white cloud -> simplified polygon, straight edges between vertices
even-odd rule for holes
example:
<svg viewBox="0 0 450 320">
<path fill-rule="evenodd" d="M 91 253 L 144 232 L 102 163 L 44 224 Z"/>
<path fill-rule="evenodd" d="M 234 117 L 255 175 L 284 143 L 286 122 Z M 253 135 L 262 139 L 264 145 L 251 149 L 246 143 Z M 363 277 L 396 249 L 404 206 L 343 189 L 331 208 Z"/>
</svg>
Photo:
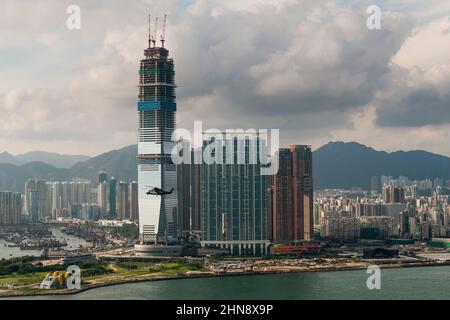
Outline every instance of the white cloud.
<svg viewBox="0 0 450 320">
<path fill-rule="evenodd" d="M 409 68 L 418 67 L 425 70 L 437 65 L 450 63 L 450 11 L 448 17 L 433 22 L 418 31 L 413 35 L 407 39 L 405 43 L 394 59 L 394 62 L 404 67 Z"/>
<path fill-rule="evenodd" d="M 180 8 L 178 1 L 78 1 L 82 11 L 82 31 L 72 32 L 65 29 L 65 9 L 70 1 L 19 2 L 4 0 L 0 6 L 0 52 L 7 52 L 9 63 L 0 62 L 4 76 L 0 83 L 0 144 L 10 152 L 22 152 L 37 148 L 52 151 L 94 154 L 135 142 L 138 66 L 147 38 L 146 14 L 150 11 L 154 17 L 168 12 L 167 46 L 175 60 L 179 112 L 177 118 L 180 127 L 191 127 L 193 120 L 204 120 L 207 127 L 280 127 L 283 143 L 321 143 L 338 137 L 389 147 L 389 141 L 372 139 L 365 129 L 385 135 L 401 132 L 405 134 L 414 129 L 377 126 L 377 117 L 386 105 L 374 105 L 381 101 L 399 101 L 416 89 L 431 89 L 444 96 L 448 90 L 449 70 L 447 20 L 442 18 L 443 3 L 432 0 L 430 7 L 415 0 L 409 5 L 399 0 L 400 15 L 383 11 L 383 31 L 369 31 L 365 26 L 365 10 L 337 1 L 284 0 L 214 1 L 199 0 L 186 8 Z M 404 147 L 441 148 L 442 152 L 450 154 L 444 143 L 434 140 L 447 124 L 422 126 L 422 136 L 412 135 L 416 140 L 398 145 Z M 404 43 L 414 25 L 402 12 L 407 12 L 420 21 L 416 25 L 420 29 Z M 361 128 L 354 114 L 361 114 L 367 123 Z M 433 20 L 424 26 L 419 19 Z M 387 8 L 393 7 L 393 1 L 385 1 Z"/>
</svg>

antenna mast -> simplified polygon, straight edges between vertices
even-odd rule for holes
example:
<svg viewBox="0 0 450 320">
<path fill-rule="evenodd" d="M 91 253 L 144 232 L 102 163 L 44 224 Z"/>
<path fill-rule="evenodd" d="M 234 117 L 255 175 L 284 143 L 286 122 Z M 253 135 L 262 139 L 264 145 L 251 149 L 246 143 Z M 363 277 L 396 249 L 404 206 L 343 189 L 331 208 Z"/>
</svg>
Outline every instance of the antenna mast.
<svg viewBox="0 0 450 320">
<path fill-rule="evenodd" d="M 163 30 L 161 36 L 161 40 L 162 48 L 164 48 L 165 41 L 166 25 L 167 14 L 164 15 Z"/>
</svg>

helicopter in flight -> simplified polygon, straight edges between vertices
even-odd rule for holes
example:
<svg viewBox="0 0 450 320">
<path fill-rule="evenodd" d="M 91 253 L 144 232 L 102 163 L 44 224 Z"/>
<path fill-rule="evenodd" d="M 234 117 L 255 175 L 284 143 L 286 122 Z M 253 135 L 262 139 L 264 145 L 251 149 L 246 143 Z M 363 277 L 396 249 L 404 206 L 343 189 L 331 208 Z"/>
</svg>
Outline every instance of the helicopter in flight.
<svg viewBox="0 0 450 320">
<path fill-rule="evenodd" d="M 151 188 L 146 193 L 146 195 L 153 195 L 160 196 L 165 195 L 172 194 L 174 190 L 174 188 L 173 188 L 169 191 L 165 191 L 162 189 L 157 187 L 147 186 L 145 187 Z"/>
</svg>

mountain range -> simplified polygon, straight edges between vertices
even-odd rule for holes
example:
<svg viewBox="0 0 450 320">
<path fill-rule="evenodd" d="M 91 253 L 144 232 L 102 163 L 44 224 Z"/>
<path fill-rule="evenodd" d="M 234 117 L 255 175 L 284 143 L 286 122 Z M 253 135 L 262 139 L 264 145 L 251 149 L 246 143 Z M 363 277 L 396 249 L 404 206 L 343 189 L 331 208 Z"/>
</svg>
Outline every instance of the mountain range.
<svg viewBox="0 0 450 320">
<path fill-rule="evenodd" d="M 52 153 L 40 151 L 34 151 L 14 156 L 7 152 L 0 153 L 0 163 L 7 163 L 17 165 L 21 165 L 26 164 L 32 162 L 42 162 L 57 168 L 69 168 L 76 164 L 76 163 L 88 160 L 91 157 L 83 155 L 65 155 L 56 153 Z"/>
<path fill-rule="evenodd" d="M 355 142 L 330 142 L 313 152 L 313 164 L 314 184 L 316 188 L 347 188 L 357 187 L 369 190 L 371 178 L 375 176 L 387 175 L 396 177 L 401 176 L 406 176 L 413 180 L 432 179 L 438 177 L 444 179 L 450 179 L 450 158 L 421 150 L 407 152 L 403 151 L 391 152 L 379 151 Z M 98 156 L 78 161 L 67 168 L 62 165 L 75 160 L 77 156 L 68 156 L 32 158 L 31 156 L 27 159 L 41 159 L 41 161 L 30 161 L 22 164 L 7 162 L 8 158 L 13 160 L 18 157 L 3 153 L 0 157 L 0 165 L 0 190 L 23 191 L 25 182 L 31 178 L 59 181 L 69 181 L 74 178 L 84 178 L 96 181 L 98 171 L 106 170 L 110 176 L 114 176 L 117 180 L 132 181 L 137 180 L 137 145 L 131 145 L 124 148 L 104 153 Z M 66 159 L 66 162 L 58 162 L 54 159 Z M 26 162 L 27 157 L 19 157 L 22 161 Z M 35 155 L 40 153 L 33 152 L 28 154 Z M 59 163 L 58 167 L 55 163 Z"/>
<path fill-rule="evenodd" d="M 343 142 L 331 142 L 316 150 L 313 154 L 313 175 L 315 188 L 347 188 L 358 187 L 369 190 L 372 176 L 392 176 L 394 177 L 405 176 L 413 180 L 419 180 L 439 178 L 446 179 L 450 179 L 450 158 L 445 156 L 440 155 L 420 150 L 410 151 L 400 151 L 392 152 L 378 151 L 364 145 L 354 142 L 345 143 Z"/>
<path fill-rule="evenodd" d="M 75 178 L 84 178 L 95 182 L 97 178 L 97 172 L 101 170 L 106 170 L 110 176 L 114 176 L 117 180 L 132 181 L 137 180 L 137 158 L 136 160 L 137 148 L 136 144 L 118 150 L 114 150 L 86 160 L 76 163 L 68 168 L 59 168 L 43 162 L 35 161 L 20 165 L 16 165 L 9 163 L 0 163 L 0 190 L 19 191 L 23 191 L 25 183 L 28 179 L 35 178 L 50 181 L 69 181 Z"/>
</svg>

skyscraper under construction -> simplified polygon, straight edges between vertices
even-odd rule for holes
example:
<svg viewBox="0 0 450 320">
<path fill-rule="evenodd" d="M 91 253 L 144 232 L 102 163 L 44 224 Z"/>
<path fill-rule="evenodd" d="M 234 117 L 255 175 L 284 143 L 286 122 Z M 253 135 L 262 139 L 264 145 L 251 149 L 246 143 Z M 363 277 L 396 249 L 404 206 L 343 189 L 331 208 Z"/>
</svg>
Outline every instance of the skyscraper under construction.
<svg viewBox="0 0 450 320">
<path fill-rule="evenodd" d="M 160 41 L 157 41 L 157 19 L 153 35 L 149 29 L 148 48 L 144 50 L 144 59 L 140 61 L 139 80 L 139 99 L 137 104 L 139 125 L 138 132 L 138 184 L 140 245 L 163 244 L 169 244 L 177 241 L 176 226 L 177 194 L 176 189 L 177 181 L 176 168 L 171 159 L 171 151 L 175 144 L 171 139 L 172 134 L 175 129 L 176 123 L 175 73 L 173 59 L 169 58 L 169 52 L 164 46 L 165 21 Z M 172 193 L 161 195 L 146 194 L 151 189 L 168 190 L 175 189 Z"/>
</svg>

